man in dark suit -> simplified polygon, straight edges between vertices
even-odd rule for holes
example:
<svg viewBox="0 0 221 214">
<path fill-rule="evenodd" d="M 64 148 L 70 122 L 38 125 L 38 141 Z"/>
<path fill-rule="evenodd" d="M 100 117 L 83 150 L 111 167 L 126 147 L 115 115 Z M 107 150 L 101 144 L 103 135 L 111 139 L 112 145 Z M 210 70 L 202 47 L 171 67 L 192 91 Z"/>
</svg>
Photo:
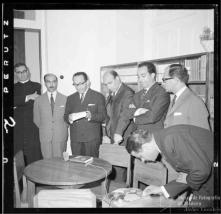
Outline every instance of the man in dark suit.
<svg viewBox="0 0 221 214">
<path fill-rule="evenodd" d="M 144 190 L 143 195 L 147 196 L 151 194 L 161 194 L 168 198 L 174 198 L 188 189 L 192 190 L 192 199 L 189 203 L 189 206 L 204 207 L 213 206 L 213 136 L 210 131 L 196 126 L 188 125 L 176 125 L 153 133 L 146 131 L 138 130 L 131 135 L 128 139 L 126 147 L 127 151 L 144 162 L 145 161 L 155 161 L 159 153 L 166 159 L 179 174 L 178 178 L 160 187 L 151 185 Z"/>
<path fill-rule="evenodd" d="M 125 145 L 127 138 L 131 133 L 133 129 L 133 125 L 134 125 L 132 120 L 128 120 L 125 126 L 124 133 L 123 131 L 122 136 L 117 134 L 116 131 L 117 126 L 124 109 L 128 106 L 132 99 L 134 94 L 134 91 L 126 85 L 125 84 L 121 82 L 120 78 L 117 72 L 113 70 L 106 72 L 103 77 L 103 82 L 105 86 L 109 89 L 110 93 L 106 103 L 107 113 L 108 114 L 106 120 L 106 136 L 103 136 L 103 143 L 113 143 L 117 144 L 121 142 L 120 146 L 125 146 Z M 126 180 L 126 170 L 120 167 L 115 166 L 112 174 L 115 181 L 121 182 Z M 109 105 L 109 109 L 108 111 L 108 107 Z"/>
<path fill-rule="evenodd" d="M 128 120 L 133 119 L 137 129 L 142 129 L 152 131 L 163 129 L 163 122 L 165 118 L 170 102 L 170 98 L 168 93 L 155 81 L 156 77 L 156 69 L 155 65 L 149 62 L 145 62 L 138 65 L 138 83 L 142 89 L 134 95 L 133 100 L 127 107 L 119 120 L 118 127 L 117 125 L 116 132 L 117 134 L 121 135 L 125 128 Z"/>
<path fill-rule="evenodd" d="M 33 121 L 33 107 L 34 101 L 41 93 L 41 86 L 39 83 L 30 81 L 30 73 L 28 67 L 23 63 L 19 63 L 14 66 L 14 71 L 18 81 L 14 86 L 14 117 L 16 124 L 14 128 L 14 154 L 16 154 L 19 150 L 23 150 L 26 165 L 31 163 L 42 158 L 41 152 L 40 150 L 39 131 L 37 127 Z"/>
<path fill-rule="evenodd" d="M 120 78 L 117 72 L 113 70 L 106 72 L 103 77 L 103 83 L 106 85 L 110 92 L 106 105 L 110 105 L 110 111 L 107 119 L 106 120 L 106 127 L 107 135 L 104 139 L 104 143 L 110 142 L 113 143 L 119 143 L 117 134 L 116 133 L 116 129 L 118 124 L 119 118 L 120 118 L 122 114 L 124 109 L 128 106 L 132 99 L 134 94 L 134 91 L 126 85 L 125 84 L 121 82 Z M 121 143 L 121 145 L 125 145 L 127 138 L 131 133 L 132 132 L 133 124 L 132 120 L 128 120 L 123 133 L 122 136 L 123 143 Z"/>
<path fill-rule="evenodd" d="M 73 84 L 76 88 L 77 92 L 67 97 L 67 99 L 64 117 L 65 121 L 70 124 L 70 132 L 72 155 L 86 155 L 96 157 L 98 157 L 99 151 L 99 146 L 101 142 L 102 132 L 101 124 L 105 119 L 106 115 L 105 104 L 105 100 L 104 96 L 100 93 L 90 89 L 90 82 L 86 73 L 82 72 L 78 72 L 73 75 Z"/>
</svg>

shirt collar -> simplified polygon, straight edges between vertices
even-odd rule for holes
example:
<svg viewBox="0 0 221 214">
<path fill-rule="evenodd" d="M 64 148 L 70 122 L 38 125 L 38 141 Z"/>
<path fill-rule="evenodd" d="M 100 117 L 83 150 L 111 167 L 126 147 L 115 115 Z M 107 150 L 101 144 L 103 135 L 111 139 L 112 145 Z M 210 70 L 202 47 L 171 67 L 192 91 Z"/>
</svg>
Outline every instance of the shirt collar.
<svg viewBox="0 0 221 214">
<path fill-rule="evenodd" d="M 28 82 L 30 80 L 28 79 L 25 81 L 18 81 L 23 84 Z"/>
<path fill-rule="evenodd" d="M 83 92 L 84 96 L 85 98 L 86 93 L 87 93 L 89 89 L 88 87 L 84 93 Z M 79 93 L 80 98 L 81 98 L 81 94 Z"/>
<path fill-rule="evenodd" d="M 51 95 L 51 93 L 55 101 L 57 93 L 57 90 L 53 92 L 51 92 L 47 91 L 47 94 L 50 101 Z"/>
<path fill-rule="evenodd" d="M 121 82 L 117 90 L 113 93 L 112 92 L 112 96 L 113 94 L 115 97 L 118 92 L 122 84 Z"/>
<path fill-rule="evenodd" d="M 176 97 L 177 100 L 178 98 L 184 91 L 187 87 L 186 85 L 183 87 L 175 93 Z"/>
</svg>

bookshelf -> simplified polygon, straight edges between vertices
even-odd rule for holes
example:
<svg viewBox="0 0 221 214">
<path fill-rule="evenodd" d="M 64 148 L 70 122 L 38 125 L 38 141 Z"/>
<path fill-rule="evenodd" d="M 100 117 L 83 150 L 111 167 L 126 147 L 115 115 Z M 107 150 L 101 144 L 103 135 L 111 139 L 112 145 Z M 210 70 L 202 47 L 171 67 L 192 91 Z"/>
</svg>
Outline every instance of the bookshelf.
<svg viewBox="0 0 221 214">
<path fill-rule="evenodd" d="M 152 60 L 145 60 L 151 62 L 155 64 L 157 70 L 157 74 L 156 79 L 159 84 L 161 84 L 165 68 L 169 65 L 175 63 L 179 63 L 183 65 L 187 68 L 189 74 L 189 78 L 188 87 L 192 89 L 205 103 L 210 113 L 210 124 L 213 131 L 214 113 L 214 64 L 213 60 L 214 56 L 213 52 L 203 52 L 189 55 L 185 55 L 167 58 L 156 59 Z M 108 70 L 115 70 L 119 75 L 122 81 L 130 87 L 136 92 L 140 90 L 141 86 L 137 82 L 137 66 L 139 62 L 133 62 L 131 63 L 127 63 L 115 65 L 102 66 L 100 69 L 101 80 L 103 76 L 104 72 Z M 101 90 L 104 95 L 106 90 L 101 81 Z"/>
</svg>

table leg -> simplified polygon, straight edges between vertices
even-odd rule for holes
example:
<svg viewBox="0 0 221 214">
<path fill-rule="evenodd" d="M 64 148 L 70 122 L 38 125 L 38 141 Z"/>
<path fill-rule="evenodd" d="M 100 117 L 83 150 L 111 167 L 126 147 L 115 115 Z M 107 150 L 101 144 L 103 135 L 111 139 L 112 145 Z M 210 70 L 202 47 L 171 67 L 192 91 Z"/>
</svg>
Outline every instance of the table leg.
<svg viewBox="0 0 221 214">
<path fill-rule="evenodd" d="M 33 200 L 35 193 L 35 183 L 29 180 L 27 182 L 27 187 L 28 185 L 27 190 L 28 194 L 27 192 L 28 195 L 28 207 L 31 207 L 29 208 L 33 207 Z"/>
<path fill-rule="evenodd" d="M 109 180 L 108 179 L 104 179 L 101 183 L 101 192 L 102 196 L 103 196 L 107 195 L 105 194 L 109 192 Z"/>
</svg>

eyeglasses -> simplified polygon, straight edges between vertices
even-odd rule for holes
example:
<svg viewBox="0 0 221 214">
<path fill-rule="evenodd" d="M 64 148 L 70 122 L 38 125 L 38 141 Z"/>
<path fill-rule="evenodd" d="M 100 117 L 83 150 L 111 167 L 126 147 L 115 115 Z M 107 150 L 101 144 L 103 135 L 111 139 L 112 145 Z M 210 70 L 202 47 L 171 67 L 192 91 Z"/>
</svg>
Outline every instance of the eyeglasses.
<svg viewBox="0 0 221 214">
<path fill-rule="evenodd" d="M 168 80 L 173 79 L 172 77 L 168 78 L 162 78 L 163 83 L 164 82 Z"/>
<path fill-rule="evenodd" d="M 22 70 L 24 71 L 17 71 L 14 73 L 19 74 L 23 74 L 27 72 L 27 70 Z"/>
<path fill-rule="evenodd" d="M 85 84 L 86 82 L 85 80 L 84 82 L 76 84 L 77 83 L 73 83 L 74 86 L 77 87 Z"/>
</svg>

